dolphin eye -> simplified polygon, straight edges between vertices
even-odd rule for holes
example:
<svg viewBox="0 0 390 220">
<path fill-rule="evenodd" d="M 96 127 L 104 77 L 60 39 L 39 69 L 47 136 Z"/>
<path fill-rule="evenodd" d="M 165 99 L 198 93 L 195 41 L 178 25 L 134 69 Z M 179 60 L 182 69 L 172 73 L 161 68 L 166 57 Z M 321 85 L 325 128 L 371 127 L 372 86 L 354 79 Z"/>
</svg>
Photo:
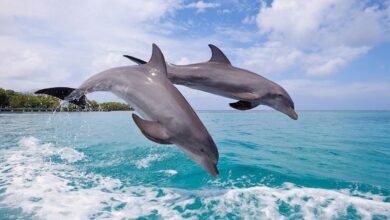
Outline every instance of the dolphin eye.
<svg viewBox="0 0 390 220">
<path fill-rule="evenodd" d="M 279 94 L 273 94 L 269 96 L 271 97 L 269 98 L 280 98 L 283 96 Z"/>
</svg>

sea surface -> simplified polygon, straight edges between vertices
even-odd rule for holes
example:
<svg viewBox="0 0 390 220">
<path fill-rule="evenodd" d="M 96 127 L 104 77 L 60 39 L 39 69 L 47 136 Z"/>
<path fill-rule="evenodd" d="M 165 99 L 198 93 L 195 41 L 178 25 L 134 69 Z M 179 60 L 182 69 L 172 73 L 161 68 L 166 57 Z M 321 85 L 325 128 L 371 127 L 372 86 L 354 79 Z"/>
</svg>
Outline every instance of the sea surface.
<svg viewBox="0 0 390 220">
<path fill-rule="evenodd" d="M 215 179 L 210 176 L 173 145 L 158 145 L 146 139 L 136 127 L 129 112 L 51 113 L 0 114 L 0 219 L 198 219 L 390 219 L 390 111 L 300 111 L 298 120 L 294 121 L 278 112 L 257 111 L 249 112 L 228 111 L 224 112 L 203 111 L 197 112 L 217 144 L 220 154 L 219 167 L 220 177 Z"/>
</svg>

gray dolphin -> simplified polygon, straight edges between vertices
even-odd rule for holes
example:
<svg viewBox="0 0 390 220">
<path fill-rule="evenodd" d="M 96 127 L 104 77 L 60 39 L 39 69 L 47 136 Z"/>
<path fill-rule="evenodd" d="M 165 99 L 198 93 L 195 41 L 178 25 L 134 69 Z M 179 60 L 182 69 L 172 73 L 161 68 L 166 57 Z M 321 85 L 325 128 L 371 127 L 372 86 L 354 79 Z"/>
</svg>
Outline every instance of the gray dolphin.
<svg viewBox="0 0 390 220">
<path fill-rule="evenodd" d="M 149 139 L 160 144 L 175 144 L 193 160 L 201 166 L 210 174 L 215 178 L 218 174 L 217 164 L 219 157 L 218 150 L 213 140 L 205 127 L 187 101 L 176 88 L 168 79 L 166 65 L 163 55 L 159 48 L 153 43 L 153 52 L 149 62 L 142 65 L 134 66 L 126 66 L 109 69 L 93 76 L 88 79 L 77 89 L 64 99 L 69 101 L 73 100 L 77 100 L 85 94 L 97 91 L 108 91 L 123 99 L 135 109 L 143 118 L 140 117 L 135 114 L 132 115 L 134 121 L 143 134 Z"/>
<path fill-rule="evenodd" d="M 207 62 L 185 65 L 178 65 L 167 63 L 168 78 L 175 84 L 182 85 L 195 89 L 238 100 L 238 102 L 228 104 L 233 108 L 240 110 L 248 110 L 256 107 L 261 104 L 266 105 L 289 116 L 291 118 L 295 120 L 299 117 L 294 109 L 294 104 L 288 93 L 279 85 L 259 75 L 244 69 L 238 68 L 233 66 L 223 52 L 216 46 L 209 44 L 212 54 L 211 59 Z M 144 64 L 146 61 L 127 55 L 123 55 L 138 64 Z"/>
</svg>

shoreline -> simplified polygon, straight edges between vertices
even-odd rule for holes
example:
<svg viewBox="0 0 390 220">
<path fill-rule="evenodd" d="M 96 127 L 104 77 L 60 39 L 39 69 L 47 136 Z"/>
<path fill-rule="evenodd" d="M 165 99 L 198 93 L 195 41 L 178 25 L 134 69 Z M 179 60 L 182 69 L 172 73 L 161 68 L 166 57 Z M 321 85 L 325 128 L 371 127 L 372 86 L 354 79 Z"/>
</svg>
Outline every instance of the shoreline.
<svg viewBox="0 0 390 220">
<path fill-rule="evenodd" d="M 54 112 L 103 112 L 122 111 L 134 111 L 132 110 L 102 110 L 84 109 L 73 109 L 63 108 L 58 110 L 56 107 L 56 109 L 52 109 L 34 108 L 0 108 L 0 113 L 36 113 L 43 112 L 41 113 Z"/>
<path fill-rule="evenodd" d="M 84 113 L 91 112 L 125 112 L 129 111 L 130 112 L 134 111 L 133 109 L 127 110 L 104 110 L 82 109 L 69 109 L 65 108 L 59 109 L 58 108 L 54 109 L 26 108 L 0 108 L 0 114 L 11 114 L 34 113 L 50 113 L 57 112 L 55 113 L 66 112 L 86 112 Z M 390 112 L 390 110 L 296 110 L 299 112 L 315 112 L 319 113 L 334 112 L 346 112 L 350 113 L 369 112 Z M 241 111 L 229 110 L 195 110 L 195 111 L 201 113 L 201 112 L 208 113 L 206 112 L 221 113 L 241 113 Z M 260 109 L 258 110 L 254 110 L 246 111 L 245 113 L 249 114 L 258 113 L 274 113 L 278 111 L 272 110 Z"/>
</svg>

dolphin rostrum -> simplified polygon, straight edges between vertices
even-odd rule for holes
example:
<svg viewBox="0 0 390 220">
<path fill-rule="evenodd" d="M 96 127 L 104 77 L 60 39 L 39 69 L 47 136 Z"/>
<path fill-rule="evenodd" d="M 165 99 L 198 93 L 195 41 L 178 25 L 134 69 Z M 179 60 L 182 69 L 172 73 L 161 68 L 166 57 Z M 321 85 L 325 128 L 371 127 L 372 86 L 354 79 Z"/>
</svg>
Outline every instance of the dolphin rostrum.
<svg viewBox="0 0 390 220">
<path fill-rule="evenodd" d="M 223 52 L 216 46 L 209 44 L 212 54 L 211 59 L 207 62 L 185 65 L 178 65 L 167 63 L 168 78 L 175 84 L 182 85 L 195 89 L 238 100 L 237 102 L 228 104 L 233 108 L 240 110 L 248 110 L 256 107 L 261 104 L 266 105 L 289 116 L 291 118 L 295 120 L 299 117 L 294 109 L 294 104 L 288 93 L 279 85 L 255 73 L 239 68 L 233 66 Z M 123 55 L 127 58 L 139 64 L 147 63 L 140 59 L 127 55 Z"/>
<path fill-rule="evenodd" d="M 217 164 L 219 157 L 218 150 L 213 140 L 205 127 L 187 101 L 167 77 L 167 71 L 164 57 L 157 45 L 153 44 L 153 52 L 149 62 L 142 65 L 134 66 L 126 66 L 109 69 L 93 76 L 86 80 L 79 88 L 74 90 L 65 100 L 77 100 L 84 95 L 96 91 L 108 91 L 123 99 L 135 109 L 141 116 L 135 114 L 131 115 L 135 123 L 141 131 L 148 139 L 161 144 L 175 144 L 193 160 L 206 170 L 211 175 L 215 178 L 218 174 Z"/>
</svg>

